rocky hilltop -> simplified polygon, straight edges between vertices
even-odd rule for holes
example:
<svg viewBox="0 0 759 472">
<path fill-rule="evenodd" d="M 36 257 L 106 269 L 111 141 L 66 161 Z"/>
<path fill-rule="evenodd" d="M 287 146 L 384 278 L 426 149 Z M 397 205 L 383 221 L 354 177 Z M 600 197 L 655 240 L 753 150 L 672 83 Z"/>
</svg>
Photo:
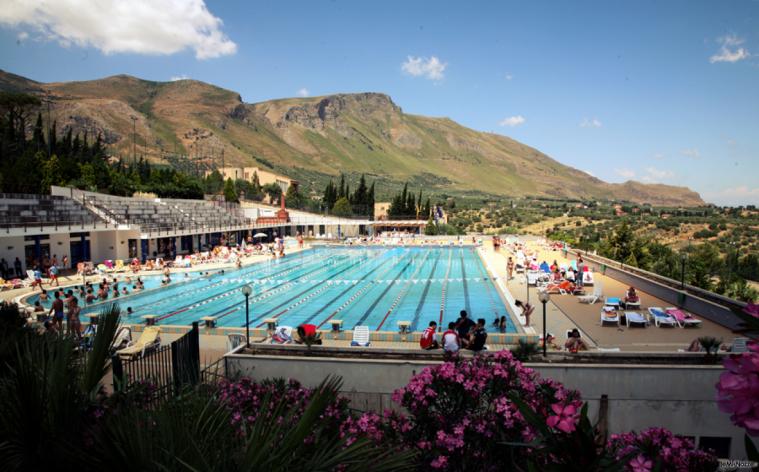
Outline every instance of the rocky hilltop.
<svg viewBox="0 0 759 472">
<path fill-rule="evenodd" d="M 131 157 L 133 125 L 137 135 L 137 152 L 155 161 L 165 161 L 169 155 L 179 154 L 210 163 L 265 166 L 303 180 L 305 184 L 322 185 L 328 178 L 341 172 L 364 173 L 391 184 L 409 181 L 430 191 L 453 193 L 478 192 L 507 196 L 574 197 L 616 199 L 644 203 L 691 206 L 704 203 L 698 194 L 685 187 L 637 183 L 610 184 L 554 160 L 536 149 L 501 135 L 474 131 L 446 118 L 434 118 L 407 114 L 386 95 L 379 93 L 337 94 L 323 97 L 287 98 L 252 104 L 244 103 L 237 93 L 194 80 L 155 82 L 122 75 L 84 82 L 41 83 L 0 70 L 0 90 L 21 91 L 51 97 L 51 113 L 61 129 L 102 135 L 112 153 Z"/>
</svg>

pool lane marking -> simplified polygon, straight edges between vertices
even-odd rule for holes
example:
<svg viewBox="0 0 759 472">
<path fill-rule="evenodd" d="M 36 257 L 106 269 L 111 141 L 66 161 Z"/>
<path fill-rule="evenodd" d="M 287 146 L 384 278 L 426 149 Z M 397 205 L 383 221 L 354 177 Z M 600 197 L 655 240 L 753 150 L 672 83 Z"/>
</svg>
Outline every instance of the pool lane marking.
<svg viewBox="0 0 759 472">
<path fill-rule="evenodd" d="M 463 258 L 464 249 L 462 248 L 459 252 L 460 259 L 462 271 L 462 279 L 464 291 L 465 299 L 465 307 L 469 316 L 474 316 L 471 310 L 469 294 L 466 273 L 464 257 Z"/>
<path fill-rule="evenodd" d="M 157 318 L 158 322 L 162 320 L 198 307 L 219 299 L 227 297 L 231 295 L 246 284 L 243 283 L 232 288 L 232 289 L 196 302 L 186 306 L 180 309 Z M 316 273 L 320 271 L 326 270 L 333 264 L 330 264 L 326 267 L 320 266 L 315 269 L 299 275 L 292 279 L 286 279 L 281 283 L 263 291 L 262 294 L 264 294 L 272 291 L 287 284 L 292 284 L 293 281 L 305 275 Z M 284 271 L 278 274 L 291 273 L 302 267 L 294 267 L 286 271 Z M 335 255 L 336 258 L 339 255 Z M 267 277 L 268 280 L 271 277 Z"/>
<path fill-rule="evenodd" d="M 335 310 L 316 327 L 319 328 L 325 324 L 337 314 L 347 307 L 362 294 L 380 283 L 380 280 L 374 280 L 363 286 L 353 294 L 339 307 Z M 331 305 L 351 289 L 351 287 L 348 287 L 330 300 L 312 315 L 303 322 L 307 323 L 312 320 L 317 316 L 325 309 Z M 373 270 L 375 271 L 389 262 L 396 262 L 384 270 L 381 275 L 382 277 L 391 271 L 396 266 L 399 261 L 394 261 L 395 257 L 387 257 Z M 359 280 L 359 282 L 364 281 L 370 274 L 368 271 L 367 274 Z M 408 252 L 408 250 L 404 250 L 402 255 Z"/>
<path fill-rule="evenodd" d="M 448 278 L 449 277 L 452 264 L 452 259 L 453 249 L 449 250 L 449 255 L 446 272 L 442 282 L 441 297 L 440 311 L 439 326 L 442 328 L 445 307 Z"/>
<path fill-rule="evenodd" d="M 257 296 L 250 301 L 250 303 L 256 303 L 274 296 L 282 292 L 287 290 L 294 285 L 294 279 L 289 280 L 283 280 L 281 283 L 263 291 Z M 238 301 L 225 307 L 210 316 L 217 316 L 215 315 L 232 307 L 237 307 L 233 310 L 225 313 L 216 317 L 217 321 L 235 311 L 237 311 L 242 308 L 242 303 Z M 321 267 L 309 273 L 316 273 L 328 270 L 334 265 L 330 264 L 326 267 Z M 244 328 L 245 324 L 242 325 Z"/>
<path fill-rule="evenodd" d="M 210 281 L 212 276 L 219 275 L 218 271 L 207 276 L 202 276 L 199 278 L 187 280 L 181 280 L 177 283 L 168 287 L 164 286 L 159 286 L 152 289 L 145 290 L 140 293 L 134 294 L 146 296 L 154 294 L 157 290 L 169 288 L 183 288 L 180 284 L 197 282 Z M 302 261 L 293 259 L 291 264 L 286 265 L 284 269 L 276 272 L 269 273 L 266 277 L 270 277 L 290 273 L 303 267 L 297 263 Z M 147 306 L 153 308 L 169 302 L 175 297 L 167 297 L 162 300 L 145 302 L 134 306 L 134 311 L 137 312 L 141 309 Z M 225 285 L 228 279 L 224 279 L 196 289 L 192 290 L 193 295 L 203 292 Z M 256 266 L 251 266 L 238 275 L 243 276 L 247 276 L 255 271 Z M 309 261 L 316 258 L 316 254 L 309 256 Z M 94 306 L 94 303 L 87 308 Z"/>
<path fill-rule="evenodd" d="M 371 313 L 372 311 L 379 303 L 385 295 L 398 281 L 401 276 L 416 259 L 417 256 L 413 256 L 406 264 L 398 273 L 379 295 L 365 312 L 354 326 L 354 328 L 361 325 L 361 323 L 365 321 Z"/>
<path fill-rule="evenodd" d="M 416 329 L 419 318 L 425 301 L 431 285 L 433 278 L 432 278 L 439 263 L 442 251 L 438 251 L 437 256 L 426 281 L 424 289 L 422 293 L 413 318 L 411 328 L 412 332 Z"/>
<path fill-rule="evenodd" d="M 272 315 L 271 313 L 301 296 L 313 289 L 315 286 L 311 286 L 285 301 L 258 316 L 256 319 Z M 293 307 L 298 305 L 307 299 L 329 288 L 330 284 L 325 284 L 322 288 L 318 289 L 294 305 L 288 307 L 272 316 L 271 318 L 277 318 Z M 361 266 L 359 265 L 367 259 L 365 258 L 359 258 L 357 261 L 350 264 L 346 267 L 331 276 L 332 277 L 336 276 Z M 260 327 L 264 325 L 265 321 L 256 326 L 256 327 Z M 246 323 L 243 323 L 242 327 L 245 327 Z"/>
<path fill-rule="evenodd" d="M 418 268 L 414 272 L 406 281 L 402 287 L 400 292 L 391 305 L 382 320 L 379 324 L 375 329 L 377 332 L 383 326 L 389 316 L 403 298 L 407 294 L 410 287 L 413 281 L 419 272 L 421 272 L 423 265 L 426 261 L 430 253 L 429 251 L 425 251 L 425 255 L 423 259 L 419 264 Z"/>
</svg>

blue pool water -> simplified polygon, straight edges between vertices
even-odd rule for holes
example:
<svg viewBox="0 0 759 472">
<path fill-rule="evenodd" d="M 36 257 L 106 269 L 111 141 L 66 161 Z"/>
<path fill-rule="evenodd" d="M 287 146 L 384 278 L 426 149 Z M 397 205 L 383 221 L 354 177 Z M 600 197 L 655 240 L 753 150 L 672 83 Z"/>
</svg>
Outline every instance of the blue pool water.
<svg viewBox="0 0 759 472">
<path fill-rule="evenodd" d="M 147 290 L 117 299 L 124 311 L 128 305 L 135 313 L 124 318 L 125 322 L 140 323 L 144 314 L 159 314 L 158 324 L 187 325 L 205 316 L 216 316 L 218 326 L 245 327 L 245 300 L 240 288 L 247 283 L 254 289 L 250 299 L 250 327 L 263 326 L 266 318 L 277 318 L 280 325 L 296 326 L 302 323 L 312 323 L 327 329 L 331 318 L 342 320 L 344 329 L 351 329 L 357 325 L 368 325 L 371 330 L 395 331 L 400 320 L 411 321 L 413 331 L 423 330 L 433 319 L 444 326 L 458 318 L 459 310 L 466 309 L 472 319 L 485 318 L 489 326 L 496 317 L 507 316 L 509 333 L 516 331 L 506 308 L 475 250 L 471 247 L 433 248 L 396 247 L 392 248 L 317 248 L 235 270 L 216 271 L 203 277 L 196 272 L 188 279 L 179 274 L 172 274 L 173 282 L 167 287 L 156 287 L 159 278 L 145 281 Z M 83 308 L 83 314 L 98 312 L 103 304 L 94 304 Z"/>
</svg>

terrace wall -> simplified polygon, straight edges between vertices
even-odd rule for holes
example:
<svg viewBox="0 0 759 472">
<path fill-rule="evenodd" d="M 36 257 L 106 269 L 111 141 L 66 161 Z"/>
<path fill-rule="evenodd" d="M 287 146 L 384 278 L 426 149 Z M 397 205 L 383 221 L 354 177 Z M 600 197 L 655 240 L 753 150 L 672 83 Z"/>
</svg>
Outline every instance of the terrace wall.
<svg viewBox="0 0 759 472">
<path fill-rule="evenodd" d="M 730 437 L 730 458 L 744 458 L 743 431 L 732 425 L 728 415 L 719 411 L 715 399 L 716 394 L 715 385 L 722 370 L 720 365 L 640 365 L 624 363 L 616 364 L 560 364 L 533 363 L 526 364 L 544 376 L 552 378 L 571 388 L 579 390 L 584 400 L 588 402 L 590 419 L 597 420 L 602 396 L 608 397 L 608 429 L 611 434 L 657 426 L 665 427 L 677 434 L 696 437 Z M 411 377 L 436 361 L 387 359 L 367 358 L 308 357 L 272 355 L 243 355 L 231 353 L 225 357 L 227 376 L 241 375 L 259 379 L 285 377 L 296 379 L 307 386 L 315 386 L 328 375 L 340 375 L 343 380 L 343 393 L 356 409 L 377 411 L 397 407 L 391 400 L 392 391 L 405 385 Z"/>
</svg>

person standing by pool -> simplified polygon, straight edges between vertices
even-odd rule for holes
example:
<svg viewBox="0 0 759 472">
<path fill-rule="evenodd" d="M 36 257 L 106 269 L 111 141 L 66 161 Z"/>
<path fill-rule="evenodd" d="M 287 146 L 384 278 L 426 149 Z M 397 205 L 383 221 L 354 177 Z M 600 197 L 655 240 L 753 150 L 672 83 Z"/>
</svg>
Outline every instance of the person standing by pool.
<svg viewBox="0 0 759 472">
<path fill-rule="evenodd" d="M 515 265 L 513 259 L 510 255 L 508 258 L 507 265 L 507 281 L 512 279 L 513 277 L 513 273 Z"/>
<path fill-rule="evenodd" d="M 81 339 L 81 322 L 79 317 L 81 309 L 78 305 L 78 301 L 76 297 L 72 297 L 71 301 L 69 305 L 68 316 L 68 325 L 69 333 L 73 333 L 78 339 Z"/>
<path fill-rule="evenodd" d="M 54 300 L 51 308 L 48 315 L 52 315 L 53 319 L 52 318 L 53 323 L 57 325 L 59 332 L 63 331 L 62 330 L 62 323 L 64 315 L 64 302 L 60 299 L 60 295 L 57 290 L 54 295 Z"/>
<path fill-rule="evenodd" d="M 51 287 L 54 281 L 56 286 L 59 286 L 58 277 L 58 268 L 55 262 L 54 261 L 53 263 L 49 269 L 50 283 Z M 54 260 L 55 261 L 55 257 Z"/>
<path fill-rule="evenodd" d="M 437 323 L 434 321 L 430 321 L 429 325 L 423 332 L 420 338 L 420 347 L 425 350 L 429 350 L 436 349 L 440 347 L 440 345 L 437 340 Z"/>
<path fill-rule="evenodd" d="M 14 263 L 14 267 L 17 279 L 22 277 L 22 264 L 19 258 L 17 257 L 16 256 Z"/>
<path fill-rule="evenodd" d="M 534 312 L 534 308 L 529 302 L 525 303 L 519 300 L 515 300 L 515 306 L 521 308 L 522 314 L 525 318 L 525 326 L 530 326 L 530 315 Z"/>
<path fill-rule="evenodd" d="M 575 277 L 575 282 L 577 287 L 582 288 L 584 285 L 584 260 L 580 254 L 577 261 L 577 273 Z"/>
</svg>

